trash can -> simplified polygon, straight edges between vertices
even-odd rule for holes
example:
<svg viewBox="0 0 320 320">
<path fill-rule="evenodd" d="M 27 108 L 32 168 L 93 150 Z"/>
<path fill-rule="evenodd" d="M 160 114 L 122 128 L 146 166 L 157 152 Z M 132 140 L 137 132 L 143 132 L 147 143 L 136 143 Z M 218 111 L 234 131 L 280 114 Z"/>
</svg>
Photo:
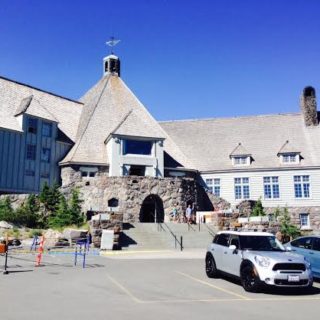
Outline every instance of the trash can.
<svg viewBox="0 0 320 320">
<path fill-rule="evenodd" d="M 0 254 L 2 254 L 6 253 L 6 244 L 4 244 L 0 243 Z"/>
</svg>

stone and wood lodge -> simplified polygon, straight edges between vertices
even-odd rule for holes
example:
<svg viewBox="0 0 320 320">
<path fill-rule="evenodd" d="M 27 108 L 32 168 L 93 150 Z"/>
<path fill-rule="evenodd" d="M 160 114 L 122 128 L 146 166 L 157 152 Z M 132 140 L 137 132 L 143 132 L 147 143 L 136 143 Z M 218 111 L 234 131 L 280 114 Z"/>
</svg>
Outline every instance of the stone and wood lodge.
<svg viewBox="0 0 320 320">
<path fill-rule="evenodd" d="M 120 77 L 120 59 L 112 54 L 103 59 L 103 77 L 78 101 L 70 99 L 5 78 L 0 76 L 0 194 L 27 193 L 38 193 L 44 184 L 60 183 L 65 193 L 72 187 L 79 187 L 84 201 L 82 206 L 86 212 L 121 212 L 124 222 L 159 222 L 168 220 L 174 206 L 181 215 L 189 204 L 202 211 L 217 209 L 235 208 L 241 201 L 261 199 L 264 206 L 270 212 L 277 207 L 287 207 L 300 228 L 320 230 L 320 130 L 315 91 L 312 87 L 306 87 L 301 96 L 301 113 L 278 114 L 241 117 L 157 122 L 126 85 Z"/>
</svg>

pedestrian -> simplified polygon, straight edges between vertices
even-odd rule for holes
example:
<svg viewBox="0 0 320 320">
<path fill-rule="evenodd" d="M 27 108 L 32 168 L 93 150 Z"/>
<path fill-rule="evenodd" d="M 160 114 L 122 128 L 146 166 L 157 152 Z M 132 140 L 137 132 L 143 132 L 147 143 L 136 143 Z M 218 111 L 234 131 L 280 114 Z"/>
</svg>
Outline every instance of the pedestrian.
<svg viewBox="0 0 320 320">
<path fill-rule="evenodd" d="M 177 210 L 176 205 L 174 205 L 174 209 L 173 207 L 171 214 L 173 222 L 174 221 L 176 221 L 177 217 Z"/>
<path fill-rule="evenodd" d="M 186 218 L 188 223 L 191 223 L 192 213 L 192 209 L 190 204 L 189 204 L 186 210 Z"/>
</svg>

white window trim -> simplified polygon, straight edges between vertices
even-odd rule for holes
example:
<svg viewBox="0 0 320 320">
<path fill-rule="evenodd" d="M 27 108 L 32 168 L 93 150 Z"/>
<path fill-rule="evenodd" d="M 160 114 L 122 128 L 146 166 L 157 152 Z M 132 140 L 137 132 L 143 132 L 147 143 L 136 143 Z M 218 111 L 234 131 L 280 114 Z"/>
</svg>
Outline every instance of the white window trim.
<svg viewBox="0 0 320 320">
<path fill-rule="evenodd" d="M 300 155 L 297 153 L 288 153 L 286 154 L 281 154 L 280 157 L 281 164 L 289 165 L 298 164 L 300 163 Z M 285 156 L 289 156 L 291 155 L 295 155 L 295 161 L 290 161 L 288 162 L 284 161 L 285 157 Z"/>
<path fill-rule="evenodd" d="M 280 187 L 280 176 L 264 176 L 262 177 L 263 191 L 262 189 L 263 193 L 263 199 L 266 201 L 282 201 L 282 196 L 281 198 L 282 193 Z M 264 187 L 266 183 L 264 181 L 264 177 L 270 177 L 272 180 L 272 177 L 278 177 L 278 183 L 277 183 L 279 187 L 279 198 L 266 198 L 265 195 L 264 191 Z M 274 184 L 270 182 L 271 187 Z M 273 196 L 273 193 L 272 194 Z"/>
<path fill-rule="evenodd" d="M 311 175 L 309 174 L 295 174 L 293 177 L 293 196 L 295 201 L 299 201 L 312 200 L 312 190 Z M 309 186 L 309 197 L 296 197 L 295 194 L 295 187 L 294 176 L 305 176 L 309 176 L 309 182 L 308 180 Z M 299 182 L 302 183 L 303 185 L 303 182 Z"/>
<path fill-rule="evenodd" d="M 310 220 L 310 214 L 308 213 L 301 213 L 299 214 L 300 226 L 300 230 L 309 230 L 311 229 Z M 307 223 L 309 224 L 305 225 L 302 225 L 301 215 L 302 217 L 302 215 L 306 215 L 307 217 Z"/>
<path fill-rule="evenodd" d="M 250 166 L 251 163 L 250 156 L 232 156 L 232 165 L 235 166 L 239 167 L 246 166 Z M 246 163 L 243 163 L 237 164 L 235 160 L 237 158 L 246 158 Z"/>
<path fill-rule="evenodd" d="M 96 167 L 80 167 L 79 169 L 82 175 L 83 172 L 86 172 L 87 174 L 87 176 L 82 176 L 83 179 L 91 179 L 95 177 L 91 177 L 88 175 L 92 172 L 96 173 L 97 171 L 98 173 L 98 168 Z"/>
</svg>

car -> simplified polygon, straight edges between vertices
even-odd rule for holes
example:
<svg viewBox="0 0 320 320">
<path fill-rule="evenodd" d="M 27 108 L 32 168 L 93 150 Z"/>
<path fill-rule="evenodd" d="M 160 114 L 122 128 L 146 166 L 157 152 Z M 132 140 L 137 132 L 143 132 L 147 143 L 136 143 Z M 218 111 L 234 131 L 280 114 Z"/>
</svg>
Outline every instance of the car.
<svg viewBox="0 0 320 320">
<path fill-rule="evenodd" d="M 315 278 L 320 278 L 320 236 L 303 236 L 305 237 L 300 237 L 292 241 L 285 244 L 284 246 L 289 250 L 293 252 L 295 252 L 304 256 L 309 262 L 311 266 L 311 269 Z"/>
<path fill-rule="evenodd" d="M 286 250 L 273 234 L 265 232 L 243 231 L 220 231 L 215 236 L 212 243 L 208 246 L 205 261 L 205 267 L 206 273 L 209 278 L 214 278 L 218 276 L 222 273 L 234 276 L 239 278 L 244 289 L 249 292 L 257 292 L 261 290 L 264 285 L 283 287 L 300 287 L 308 289 L 312 287 L 313 283 L 313 276 L 311 271 L 310 264 L 303 256 Z"/>
</svg>

